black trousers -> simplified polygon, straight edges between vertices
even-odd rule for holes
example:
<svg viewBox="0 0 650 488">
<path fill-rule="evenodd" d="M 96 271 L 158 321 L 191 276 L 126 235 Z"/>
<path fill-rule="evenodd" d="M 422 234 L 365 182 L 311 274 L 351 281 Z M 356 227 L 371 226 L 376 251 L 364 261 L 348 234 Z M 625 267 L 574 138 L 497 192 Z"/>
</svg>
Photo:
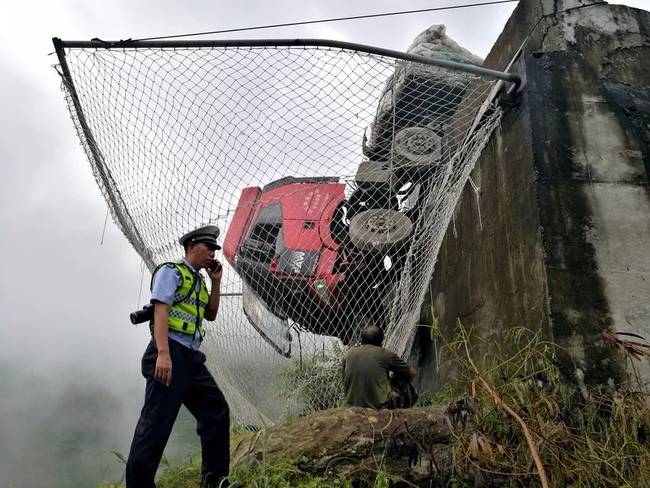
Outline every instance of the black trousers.
<svg viewBox="0 0 650 488">
<path fill-rule="evenodd" d="M 142 373 L 146 380 L 145 400 L 135 431 L 126 467 L 126 488 L 155 488 L 154 478 L 174 423 L 182 403 L 197 420 L 197 432 L 201 439 L 202 453 L 202 463 L 201 474 L 203 486 L 218 486 L 218 481 L 229 474 L 229 407 L 221 391 L 205 366 L 205 354 L 192 350 L 170 339 L 169 344 L 172 366 L 172 377 L 170 386 L 166 386 L 153 379 L 157 354 L 156 344 L 151 340 L 142 358 Z"/>
</svg>

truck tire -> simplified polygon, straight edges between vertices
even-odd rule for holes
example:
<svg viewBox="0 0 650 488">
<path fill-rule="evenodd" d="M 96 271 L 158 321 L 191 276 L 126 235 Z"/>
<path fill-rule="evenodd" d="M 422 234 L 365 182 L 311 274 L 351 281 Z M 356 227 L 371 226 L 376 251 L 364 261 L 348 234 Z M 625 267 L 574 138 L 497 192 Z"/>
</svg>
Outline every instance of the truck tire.
<svg viewBox="0 0 650 488">
<path fill-rule="evenodd" d="M 360 212 L 350 219 L 349 237 L 352 244 L 361 251 L 386 252 L 393 250 L 406 242 L 412 234 L 413 225 L 410 219 L 403 213 L 394 210 L 382 209 L 371 209 Z"/>
<path fill-rule="evenodd" d="M 425 166 L 437 164 L 441 158 L 441 137 L 433 130 L 427 127 L 407 127 L 396 133 L 394 140 L 394 152 L 398 160 L 398 164 L 408 166 Z"/>
</svg>

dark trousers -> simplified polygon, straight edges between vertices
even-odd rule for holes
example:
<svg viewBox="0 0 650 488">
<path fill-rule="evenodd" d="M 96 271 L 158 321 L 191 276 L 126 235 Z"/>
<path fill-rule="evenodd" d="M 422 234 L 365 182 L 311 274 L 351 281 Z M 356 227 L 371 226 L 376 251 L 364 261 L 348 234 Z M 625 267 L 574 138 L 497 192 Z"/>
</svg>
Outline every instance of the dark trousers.
<svg viewBox="0 0 650 488">
<path fill-rule="evenodd" d="M 166 386 L 154 380 L 154 374 L 157 352 L 154 341 L 150 342 L 142 358 L 142 373 L 146 380 L 145 401 L 135 431 L 126 467 L 126 487 L 131 488 L 155 488 L 154 478 L 174 423 L 182 403 L 197 420 L 197 432 L 201 439 L 202 453 L 202 463 L 201 474 L 203 486 L 218 486 L 218 481 L 229 474 L 229 407 L 221 391 L 205 366 L 205 354 L 192 350 L 170 339 L 169 344 L 172 366 L 172 377 L 170 386 Z"/>
</svg>

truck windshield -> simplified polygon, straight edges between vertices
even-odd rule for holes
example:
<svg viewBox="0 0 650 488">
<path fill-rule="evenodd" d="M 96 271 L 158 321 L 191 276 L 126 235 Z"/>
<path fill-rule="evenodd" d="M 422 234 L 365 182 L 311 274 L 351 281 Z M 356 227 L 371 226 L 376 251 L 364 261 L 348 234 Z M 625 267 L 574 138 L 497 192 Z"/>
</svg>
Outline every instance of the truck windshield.
<svg viewBox="0 0 650 488">
<path fill-rule="evenodd" d="M 243 249 L 246 256 L 260 262 L 270 262 L 275 253 L 275 246 L 278 235 L 282 227 L 282 216 L 281 205 L 278 203 L 266 206 L 261 209 L 254 223 L 249 235 L 243 244 Z"/>
</svg>

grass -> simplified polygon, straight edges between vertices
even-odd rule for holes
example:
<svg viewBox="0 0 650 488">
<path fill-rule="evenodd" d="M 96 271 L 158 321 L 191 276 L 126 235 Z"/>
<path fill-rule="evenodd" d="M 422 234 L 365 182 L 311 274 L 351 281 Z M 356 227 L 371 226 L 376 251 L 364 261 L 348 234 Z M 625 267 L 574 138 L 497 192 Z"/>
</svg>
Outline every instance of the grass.
<svg viewBox="0 0 650 488">
<path fill-rule="evenodd" d="M 507 339 L 499 344 L 490 344 L 490 354 L 479 357 L 474 346 L 481 343 L 459 324 L 457 338 L 445 344 L 445 351 L 456 363 L 459 373 L 456 381 L 436 394 L 420 394 L 420 405 L 448 403 L 448 421 L 453 433 L 453 450 L 450 486 L 461 487 L 481 485 L 517 487 L 541 486 L 594 487 L 633 487 L 650 486 L 650 412 L 647 393 L 637 384 L 620 385 L 616 390 L 605 386 L 589 388 L 575 383 L 561 374 L 555 358 L 557 346 L 544 340 L 540 334 L 521 328 L 512 328 Z M 234 467 L 231 478 L 246 487 L 259 488 L 309 487 L 314 488 L 357 486 L 383 488 L 391 486 L 391 475 L 382 469 L 356 484 L 333 473 L 327 477 L 313 477 L 299 469 L 302 459 L 273 464 L 262 462 L 252 465 Z M 193 458 L 174 466 L 163 462 L 158 483 L 159 488 L 198 487 L 200 460 Z M 620 337 L 617 342 L 610 337 L 609 342 L 631 361 L 645 360 L 650 348 L 640 348 L 639 342 L 630 343 L 630 337 Z M 117 487 L 121 484 L 104 484 L 102 488 Z"/>
<path fill-rule="evenodd" d="M 605 387 L 595 387 L 583 391 L 561 375 L 554 356 L 557 346 L 543 340 L 540 334 L 521 328 L 512 329 L 502 351 L 495 344 L 493 356 L 482 357 L 479 367 L 473 356 L 469 333 L 459 325 L 459 337 L 446 348 L 456 359 L 460 368 L 459 385 L 467 392 L 462 400 L 452 405 L 450 417 L 456 431 L 454 478 L 455 486 L 469 486 L 477 480 L 488 480 L 502 486 L 628 487 L 650 486 L 650 414 L 647 394 L 634 384 L 620 386 L 616 391 Z"/>
<path fill-rule="evenodd" d="M 200 477 L 200 465 L 201 463 L 200 456 L 189 456 L 186 460 L 174 465 L 169 462 L 167 458 L 163 457 L 156 482 L 157 488 L 198 488 Z M 106 482 L 98 484 L 98 488 L 125 488 L 123 480 L 118 482 Z M 120 453 L 114 452 L 120 463 L 125 464 L 125 459 Z"/>
<path fill-rule="evenodd" d="M 361 486 L 352 484 L 352 480 L 343 477 L 333 476 L 323 478 L 311 476 L 301 471 L 291 461 L 278 464 L 260 464 L 252 466 L 237 466 L 232 470 L 230 478 L 231 482 L 238 482 L 243 486 L 249 488 L 351 488 Z M 161 470 L 156 481 L 157 488 L 199 488 L 200 470 L 200 458 L 191 458 L 174 466 L 164 461 L 161 465 Z M 380 471 L 374 477 L 367 480 L 362 486 L 366 488 L 389 488 L 390 476 L 384 471 Z M 124 488 L 123 482 L 99 484 L 97 488 Z"/>
<path fill-rule="evenodd" d="M 289 461 L 279 464 L 260 464 L 256 466 L 239 466 L 234 469 L 231 478 L 246 487 L 258 488 L 351 488 L 356 485 L 348 478 L 338 476 L 318 477 L 311 476 L 299 470 L 293 462 Z M 386 488 L 390 487 L 388 474 L 382 470 L 375 475 L 365 480 L 362 486 L 370 488 Z"/>
<path fill-rule="evenodd" d="M 331 348 L 321 353 L 315 353 L 293 361 L 277 369 L 278 385 L 278 398 L 285 402 L 287 409 L 286 416 L 292 418 L 307 415 L 314 412 L 338 407 L 343 402 L 343 392 L 341 386 L 341 370 L 345 352 L 338 344 L 334 343 Z"/>
</svg>

